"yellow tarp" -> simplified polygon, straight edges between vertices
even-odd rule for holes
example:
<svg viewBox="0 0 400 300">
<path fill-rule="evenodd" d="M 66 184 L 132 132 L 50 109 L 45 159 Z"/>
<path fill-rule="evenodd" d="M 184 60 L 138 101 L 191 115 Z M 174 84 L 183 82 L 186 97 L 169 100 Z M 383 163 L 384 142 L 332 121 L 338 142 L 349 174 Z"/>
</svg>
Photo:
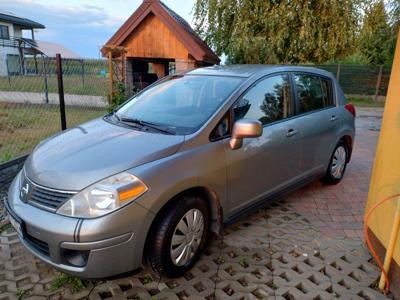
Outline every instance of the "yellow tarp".
<svg viewBox="0 0 400 300">
<path fill-rule="evenodd" d="M 371 179 L 367 205 L 367 210 L 381 199 L 400 192 L 400 38 L 398 38 L 395 56 L 391 74 L 382 123 Z M 382 205 L 373 214 L 368 224 L 370 228 L 386 248 L 388 244 L 396 207 L 395 200 Z M 400 236 L 397 241 L 394 256 L 395 261 L 400 265 Z"/>
</svg>

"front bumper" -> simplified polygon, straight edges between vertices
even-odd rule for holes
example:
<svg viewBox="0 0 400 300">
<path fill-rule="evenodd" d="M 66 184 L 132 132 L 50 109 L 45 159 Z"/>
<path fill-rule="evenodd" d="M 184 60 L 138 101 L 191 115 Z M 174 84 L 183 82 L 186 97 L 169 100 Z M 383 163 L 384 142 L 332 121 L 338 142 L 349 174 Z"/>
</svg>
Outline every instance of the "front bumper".
<svg viewBox="0 0 400 300">
<path fill-rule="evenodd" d="M 37 208 L 21 201 L 19 195 L 19 181 L 20 175 L 18 175 L 11 185 L 9 191 L 6 206 L 8 213 L 17 223 L 21 224 L 20 240 L 29 251 L 47 263 L 64 272 L 77 276 L 91 279 L 108 277 L 127 272 L 139 268 L 142 264 L 143 250 L 147 232 L 153 218 L 153 213 L 137 204 L 133 203 L 108 215 L 94 219 L 80 219 L 63 216 Z"/>
</svg>

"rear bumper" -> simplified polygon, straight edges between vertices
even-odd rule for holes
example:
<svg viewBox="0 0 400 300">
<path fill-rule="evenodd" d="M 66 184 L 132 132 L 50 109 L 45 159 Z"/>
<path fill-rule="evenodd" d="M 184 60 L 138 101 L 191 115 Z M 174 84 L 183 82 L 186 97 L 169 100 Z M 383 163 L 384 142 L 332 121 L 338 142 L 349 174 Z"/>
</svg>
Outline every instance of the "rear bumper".
<svg viewBox="0 0 400 300">
<path fill-rule="evenodd" d="M 19 236 L 24 246 L 37 257 L 61 271 L 84 278 L 104 278 L 138 269 L 142 264 L 143 248 L 148 227 L 140 225 L 147 223 L 142 218 L 152 219 L 148 210 L 134 203 L 125 208 L 100 218 L 94 219 L 82 219 L 66 217 L 37 208 L 21 201 L 19 195 L 19 174 L 10 187 L 6 207 L 8 213 L 17 223 L 22 224 Z"/>
</svg>

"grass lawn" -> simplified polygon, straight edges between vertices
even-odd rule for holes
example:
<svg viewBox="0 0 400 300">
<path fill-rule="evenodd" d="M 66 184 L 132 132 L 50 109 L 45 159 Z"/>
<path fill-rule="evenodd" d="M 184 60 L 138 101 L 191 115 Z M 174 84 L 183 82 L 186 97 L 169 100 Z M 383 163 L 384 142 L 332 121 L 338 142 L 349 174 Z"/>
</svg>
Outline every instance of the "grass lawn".
<svg viewBox="0 0 400 300">
<path fill-rule="evenodd" d="M 347 100 L 356 106 L 363 107 L 384 107 L 385 103 L 384 101 L 374 101 L 373 99 L 365 98 L 355 98 L 351 97 Z"/>
<path fill-rule="evenodd" d="M 103 77 L 99 77 L 92 75 L 87 75 L 83 76 L 77 75 L 63 75 L 64 90 L 65 94 L 91 95 L 96 96 L 106 96 L 108 92 L 108 79 Z M 9 91 L 32 92 L 44 93 L 45 89 L 45 81 L 43 76 L 14 76 L 8 77 L 2 76 L 0 79 L 0 91 Z M 48 87 L 48 93 L 58 93 L 58 87 L 57 78 L 54 74 L 47 77 Z"/>
<path fill-rule="evenodd" d="M 7 161 L 11 159 L 30 152 L 41 140 L 61 130 L 59 107 L 54 105 L 20 104 L 0 103 L 0 163 Z M 66 111 L 67 127 L 71 127 L 103 115 L 106 113 L 106 109 L 102 108 L 82 107 L 66 107 Z"/>
</svg>

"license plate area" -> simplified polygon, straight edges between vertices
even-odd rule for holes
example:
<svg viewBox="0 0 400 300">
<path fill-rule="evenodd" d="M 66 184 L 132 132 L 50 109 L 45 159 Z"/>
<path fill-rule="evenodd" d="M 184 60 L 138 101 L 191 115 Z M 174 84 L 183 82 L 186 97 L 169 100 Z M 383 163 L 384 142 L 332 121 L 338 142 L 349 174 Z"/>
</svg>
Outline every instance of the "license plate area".
<svg viewBox="0 0 400 300">
<path fill-rule="evenodd" d="M 20 237 L 22 237 L 24 236 L 23 231 L 23 222 L 19 221 L 16 219 L 8 212 L 8 216 L 11 224 L 17 232 Z"/>
</svg>

